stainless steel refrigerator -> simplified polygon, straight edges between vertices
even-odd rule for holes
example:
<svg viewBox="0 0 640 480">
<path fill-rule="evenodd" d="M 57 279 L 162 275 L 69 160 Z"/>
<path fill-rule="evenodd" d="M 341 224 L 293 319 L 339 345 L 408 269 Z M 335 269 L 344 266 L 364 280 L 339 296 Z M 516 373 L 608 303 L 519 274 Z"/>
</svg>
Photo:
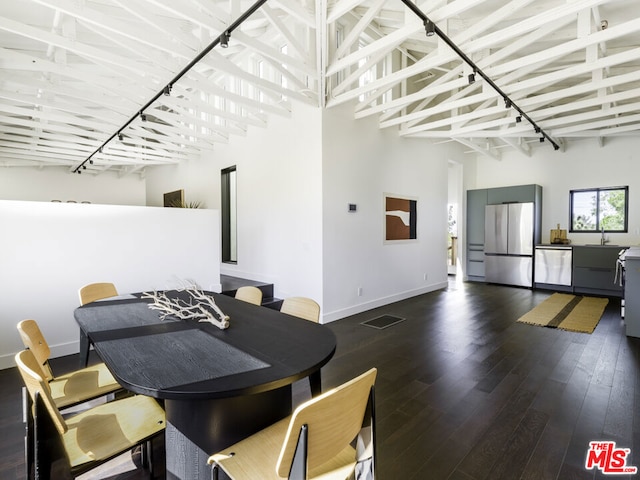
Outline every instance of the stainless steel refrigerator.
<svg viewBox="0 0 640 480">
<path fill-rule="evenodd" d="M 534 231 L 535 226 L 534 203 L 514 203 L 495 205 L 487 205 L 485 209 L 485 281 L 493 283 L 532 287 L 533 279 Z"/>
</svg>

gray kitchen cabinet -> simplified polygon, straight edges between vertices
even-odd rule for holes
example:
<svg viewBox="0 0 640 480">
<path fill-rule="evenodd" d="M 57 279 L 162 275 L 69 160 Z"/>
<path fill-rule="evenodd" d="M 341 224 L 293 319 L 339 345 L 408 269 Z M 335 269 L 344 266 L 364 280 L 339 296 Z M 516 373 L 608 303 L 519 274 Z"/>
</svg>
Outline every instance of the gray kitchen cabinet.
<svg viewBox="0 0 640 480">
<path fill-rule="evenodd" d="M 467 238 L 467 279 L 471 281 L 484 281 L 484 239 L 485 217 L 485 208 L 487 204 L 487 189 L 467 190 L 467 230 L 466 234 Z"/>
<path fill-rule="evenodd" d="M 622 297 L 623 289 L 616 280 L 616 264 L 619 253 L 625 247 L 615 246 L 573 246 L 573 288 L 575 293 L 593 294 L 617 297 Z"/>
<path fill-rule="evenodd" d="M 540 185 L 531 184 L 525 185 L 502 187 L 488 189 L 487 194 L 487 204 L 514 203 L 539 202 L 541 199 L 541 189 Z"/>
<path fill-rule="evenodd" d="M 640 295 L 637 294 L 640 292 L 640 248 L 633 247 L 627 251 L 625 262 L 625 283 L 624 288 L 625 292 L 624 299 L 624 319 L 626 326 L 626 336 L 640 337 Z"/>
<path fill-rule="evenodd" d="M 534 216 L 536 220 L 534 230 L 534 237 L 539 243 L 540 234 L 538 225 L 540 224 L 542 199 L 542 186 L 533 184 L 525 185 L 469 190 L 467 192 L 467 214 L 466 221 L 467 225 L 466 260 L 467 272 L 466 270 L 467 279 L 471 281 L 485 281 L 485 206 L 506 203 L 525 203 L 534 202 Z"/>
</svg>

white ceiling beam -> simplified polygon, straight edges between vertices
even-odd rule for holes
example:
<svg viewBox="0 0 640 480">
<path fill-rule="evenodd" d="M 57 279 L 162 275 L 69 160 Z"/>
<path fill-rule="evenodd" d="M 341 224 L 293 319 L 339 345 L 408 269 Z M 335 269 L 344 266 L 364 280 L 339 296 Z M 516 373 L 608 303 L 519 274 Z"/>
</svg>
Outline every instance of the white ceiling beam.
<svg viewBox="0 0 640 480">
<path fill-rule="evenodd" d="M 141 81 L 148 75 L 161 76 L 162 70 L 150 65 L 144 66 L 128 58 L 114 54 L 104 49 L 98 48 L 54 34 L 5 18 L 0 17 L 0 30 L 12 33 L 16 35 L 38 41 L 46 45 L 50 44 L 68 51 L 85 58 L 89 59 L 96 64 L 104 66 L 107 69 L 124 77 L 134 75 Z"/>
<path fill-rule="evenodd" d="M 455 141 L 464 145 L 479 153 L 484 156 L 486 156 L 494 160 L 501 161 L 501 156 L 497 153 L 493 152 L 490 147 L 484 146 L 479 145 L 472 141 L 467 139 L 461 138 L 454 138 Z"/>
</svg>

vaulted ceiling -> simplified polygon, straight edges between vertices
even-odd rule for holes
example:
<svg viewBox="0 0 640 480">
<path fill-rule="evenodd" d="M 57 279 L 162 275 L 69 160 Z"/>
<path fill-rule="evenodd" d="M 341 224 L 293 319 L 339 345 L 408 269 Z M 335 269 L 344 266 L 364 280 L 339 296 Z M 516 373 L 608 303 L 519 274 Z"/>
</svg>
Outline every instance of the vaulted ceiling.
<svg viewBox="0 0 640 480">
<path fill-rule="evenodd" d="M 400 135 L 464 144 L 467 151 L 499 158 L 507 148 L 529 156 L 533 149 L 547 148 L 552 156 L 576 141 L 605 142 L 609 136 L 637 135 L 640 128 L 640 9 L 634 0 L 425 0 L 410 8 L 401 0 L 265 0 L 259 3 L 232 0 L 6 0 L 0 2 L 0 166 L 54 166 L 93 174 L 111 170 L 124 174 L 143 171 L 146 166 L 179 162 L 205 154 L 251 128 L 266 128 L 272 116 L 290 116 L 293 101 L 327 109 L 349 101 L 355 118 L 376 117 L 381 129 L 394 129 Z M 421 12 L 437 25 L 437 35 L 426 36 Z M 220 35 L 230 32 L 228 48 L 222 48 Z M 473 63 L 465 61 L 447 39 Z M 468 80 L 476 67 L 476 82 Z M 561 148 L 556 153 L 550 140 Z"/>
</svg>

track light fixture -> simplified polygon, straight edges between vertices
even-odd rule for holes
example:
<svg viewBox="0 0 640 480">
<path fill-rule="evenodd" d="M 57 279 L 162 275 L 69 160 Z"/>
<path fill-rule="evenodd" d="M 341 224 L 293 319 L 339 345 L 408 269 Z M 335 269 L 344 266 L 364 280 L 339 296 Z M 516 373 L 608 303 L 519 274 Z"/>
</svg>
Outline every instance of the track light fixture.
<svg viewBox="0 0 640 480">
<path fill-rule="evenodd" d="M 516 123 L 521 123 L 522 119 L 522 116 L 520 115 L 516 116 L 515 119 Z"/>
<path fill-rule="evenodd" d="M 424 21 L 424 25 L 427 38 L 435 35 L 435 24 L 428 18 L 427 17 Z"/>
<path fill-rule="evenodd" d="M 146 114 L 142 113 L 140 113 L 140 117 L 143 122 L 146 122 L 147 121 L 147 117 Z"/>
<path fill-rule="evenodd" d="M 558 145 L 554 143 L 553 146 L 554 150 L 556 150 L 556 151 L 560 149 L 559 145 Z"/>
<path fill-rule="evenodd" d="M 94 163 L 93 159 L 90 159 L 89 162 L 92 166 Z"/>
<path fill-rule="evenodd" d="M 475 73 L 470 73 L 468 76 L 468 81 L 469 85 L 475 83 Z"/>
<path fill-rule="evenodd" d="M 166 85 L 163 89 L 163 93 L 165 96 L 169 96 L 170 95 L 172 86 L 169 84 L 170 85 Z"/>
<path fill-rule="evenodd" d="M 230 36 L 229 32 L 227 31 L 226 31 L 222 33 L 219 38 L 220 42 L 220 46 L 223 48 L 228 48 L 228 43 Z"/>
<path fill-rule="evenodd" d="M 536 126 L 535 127 L 534 129 L 535 133 L 539 133 L 537 134 L 541 133 L 541 131 L 540 127 Z"/>
<path fill-rule="evenodd" d="M 543 137 L 540 137 L 539 141 L 541 142 L 539 143 L 544 143 L 545 139 L 544 135 Z"/>
<path fill-rule="evenodd" d="M 86 165 L 84 165 L 82 166 L 83 170 L 86 170 Z"/>
<path fill-rule="evenodd" d="M 119 133 L 118 136 L 119 141 L 121 141 L 121 143 L 124 139 L 124 137 L 122 133 Z"/>
<path fill-rule="evenodd" d="M 504 98 L 505 104 L 505 108 L 511 108 L 512 106 L 512 101 L 508 98 L 510 97 L 506 97 Z"/>
</svg>

